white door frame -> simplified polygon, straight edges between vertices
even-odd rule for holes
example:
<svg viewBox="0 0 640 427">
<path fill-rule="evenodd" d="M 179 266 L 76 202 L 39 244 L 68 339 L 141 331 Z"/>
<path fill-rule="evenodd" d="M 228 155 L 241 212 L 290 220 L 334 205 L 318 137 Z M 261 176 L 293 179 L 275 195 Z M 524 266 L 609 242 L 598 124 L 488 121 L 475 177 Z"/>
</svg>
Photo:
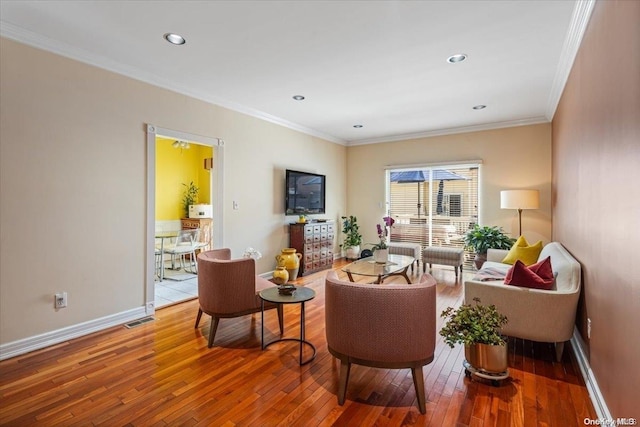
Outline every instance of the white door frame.
<svg viewBox="0 0 640 427">
<path fill-rule="evenodd" d="M 223 233 L 223 185 L 224 141 L 220 138 L 215 138 L 192 134 L 158 127 L 147 123 L 146 128 L 147 162 L 146 229 L 145 262 L 146 268 L 145 307 L 146 315 L 153 315 L 155 311 L 155 217 L 156 163 L 156 137 L 163 137 L 182 140 L 213 147 L 213 156 L 214 162 L 211 175 L 211 182 L 213 217 L 213 236 L 212 247 L 223 247 L 224 238 Z"/>
</svg>

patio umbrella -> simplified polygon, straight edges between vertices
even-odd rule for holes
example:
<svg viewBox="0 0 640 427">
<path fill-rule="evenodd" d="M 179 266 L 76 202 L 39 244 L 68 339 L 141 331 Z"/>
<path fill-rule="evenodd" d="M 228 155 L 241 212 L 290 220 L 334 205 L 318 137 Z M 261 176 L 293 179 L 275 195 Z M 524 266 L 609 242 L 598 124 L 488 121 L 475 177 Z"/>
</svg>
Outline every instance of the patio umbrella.
<svg viewBox="0 0 640 427">
<path fill-rule="evenodd" d="M 440 179 L 439 183 L 437 197 L 437 201 L 436 214 L 442 214 L 443 212 L 443 207 L 442 205 L 443 201 L 443 197 L 444 181 Z"/>
<path fill-rule="evenodd" d="M 408 171 L 403 171 L 391 172 L 390 177 L 390 182 L 409 183 L 413 182 L 418 184 L 418 216 L 420 216 L 422 204 L 420 198 L 420 184 L 429 180 L 430 173 L 429 170 L 412 170 Z M 434 181 L 439 180 L 436 213 L 440 214 L 444 211 L 442 205 L 443 201 L 443 181 L 448 180 L 466 180 L 467 178 L 451 171 L 442 169 L 434 169 L 432 172 L 432 180 Z"/>
</svg>

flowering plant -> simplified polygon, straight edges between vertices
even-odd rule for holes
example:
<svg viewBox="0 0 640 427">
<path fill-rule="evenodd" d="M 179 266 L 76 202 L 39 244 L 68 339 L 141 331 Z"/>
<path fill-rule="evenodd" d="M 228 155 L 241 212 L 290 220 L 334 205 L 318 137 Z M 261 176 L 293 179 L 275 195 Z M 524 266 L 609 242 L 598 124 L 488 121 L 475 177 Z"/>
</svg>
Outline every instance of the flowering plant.
<svg viewBox="0 0 640 427">
<path fill-rule="evenodd" d="M 243 255 L 243 258 L 252 258 L 256 260 L 260 259 L 262 256 L 261 252 L 251 247 L 247 247 Z"/>
<path fill-rule="evenodd" d="M 388 249 L 387 242 L 388 231 L 387 227 L 391 227 L 395 222 L 392 217 L 386 216 L 388 217 L 383 217 L 384 225 L 378 224 L 376 225 L 377 229 L 378 239 L 379 237 L 379 243 L 373 245 L 373 250 L 384 249 Z"/>
</svg>

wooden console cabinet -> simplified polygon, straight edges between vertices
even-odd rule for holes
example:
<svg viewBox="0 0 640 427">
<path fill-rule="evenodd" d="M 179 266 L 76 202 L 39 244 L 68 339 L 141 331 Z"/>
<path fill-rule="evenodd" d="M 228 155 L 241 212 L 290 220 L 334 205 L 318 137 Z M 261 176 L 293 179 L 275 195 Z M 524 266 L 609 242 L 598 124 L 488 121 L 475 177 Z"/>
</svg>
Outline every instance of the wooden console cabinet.
<svg viewBox="0 0 640 427">
<path fill-rule="evenodd" d="M 206 246 L 202 247 L 201 250 L 212 250 L 212 218 L 181 218 L 181 227 L 183 230 L 188 229 L 195 229 L 199 228 L 201 230 L 199 240 L 201 242 L 206 243 Z"/>
<path fill-rule="evenodd" d="M 303 255 L 300 262 L 299 276 L 304 276 L 319 271 L 332 268 L 334 255 L 333 252 L 335 232 L 335 225 L 333 221 L 328 221 L 324 222 L 296 223 L 290 224 L 290 246 Z"/>
</svg>

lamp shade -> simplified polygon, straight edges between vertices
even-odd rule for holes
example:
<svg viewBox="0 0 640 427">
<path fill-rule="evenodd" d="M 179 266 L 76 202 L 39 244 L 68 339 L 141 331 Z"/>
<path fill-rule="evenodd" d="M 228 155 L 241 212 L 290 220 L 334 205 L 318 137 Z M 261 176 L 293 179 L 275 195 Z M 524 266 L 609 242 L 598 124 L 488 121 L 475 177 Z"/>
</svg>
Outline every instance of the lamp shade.
<svg viewBox="0 0 640 427">
<path fill-rule="evenodd" d="M 539 190 L 503 190 L 501 193 L 501 209 L 539 209 Z"/>
</svg>

